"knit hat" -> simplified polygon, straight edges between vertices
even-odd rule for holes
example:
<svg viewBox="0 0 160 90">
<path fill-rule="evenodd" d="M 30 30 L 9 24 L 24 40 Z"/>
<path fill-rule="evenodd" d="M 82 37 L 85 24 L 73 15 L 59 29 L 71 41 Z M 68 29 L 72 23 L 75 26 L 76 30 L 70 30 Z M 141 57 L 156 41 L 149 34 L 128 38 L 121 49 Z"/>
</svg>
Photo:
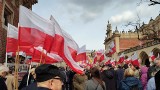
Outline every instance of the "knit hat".
<svg viewBox="0 0 160 90">
<path fill-rule="evenodd" d="M 58 67 L 50 64 L 43 64 L 41 65 L 35 69 L 36 77 L 37 82 L 41 82 L 46 81 L 53 78 L 57 76 L 61 77 L 60 71 Z"/>
<path fill-rule="evenodd" d="M 1 66 L 0 67 L 0 72 L 8 72 L 9 70 L 9 68 L 3 65 Z"/>
</svg>

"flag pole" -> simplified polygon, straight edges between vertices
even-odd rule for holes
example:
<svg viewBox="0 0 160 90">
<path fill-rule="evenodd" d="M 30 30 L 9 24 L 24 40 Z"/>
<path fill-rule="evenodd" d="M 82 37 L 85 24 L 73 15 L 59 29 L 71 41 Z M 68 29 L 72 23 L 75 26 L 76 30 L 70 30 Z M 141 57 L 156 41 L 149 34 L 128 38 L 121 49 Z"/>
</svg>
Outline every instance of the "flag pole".
<svg viewBox="0 0 160 90">
<path fill-rule="evenodd" d="M 44 49 L 43 49 L 41 53 L 40 59 L 40 63 L 39 66 L 42 62 L 42 61 Z"/>
<path fill-rule="evenodd" d="M 16 55 L 15 64 L 15 76 L 14 74 L 15 78 L 15 90 L 18 90 L 18 70 L 19 58 L 19 45 L 18 48 Z"/>
<path fill-rule="evenodd" d="M 8 58 L 7 55 L 7 47 L 8 47 L 6 43 L 6 52 L 5 63 L 6 67 L 7 65 Z M 8 31 L 10 27 L 9 26 L 10 26 L 8 22 L 8 27 L 7 30 L 8 28 L 7 33 L 7 37 L 8 35 Z M 9 41 L 7 39 L 6 37 L 6 41 Z"/>
</svg>

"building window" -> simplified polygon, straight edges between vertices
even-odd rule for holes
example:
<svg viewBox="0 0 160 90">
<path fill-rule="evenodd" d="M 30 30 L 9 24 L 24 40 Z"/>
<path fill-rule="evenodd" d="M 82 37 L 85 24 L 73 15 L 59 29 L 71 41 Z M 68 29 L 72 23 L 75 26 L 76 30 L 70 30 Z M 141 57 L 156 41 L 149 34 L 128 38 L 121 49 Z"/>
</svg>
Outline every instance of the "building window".
<svg viewBox="0 0 160 90">
<path fill-rule="evenodd" d="M 4 25 L 7 26 L 8 26 L 8 23 L 11 23 L 12 25 L 12 19 L 13 13 L 10 9 L 9 11 L 9 8 L 5 7 L 4 10 L 4 16 L 3 14 L 4 20 Z"/>
</svg>

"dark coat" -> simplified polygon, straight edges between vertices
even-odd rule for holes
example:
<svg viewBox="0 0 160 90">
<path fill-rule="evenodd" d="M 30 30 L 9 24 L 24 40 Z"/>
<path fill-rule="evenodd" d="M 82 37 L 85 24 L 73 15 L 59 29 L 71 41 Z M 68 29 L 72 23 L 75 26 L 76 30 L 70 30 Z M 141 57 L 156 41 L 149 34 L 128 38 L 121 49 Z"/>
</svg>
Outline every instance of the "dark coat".
<svg viewBox="0 0 160 90">
<path fill-rule="evenodd" d="M 22 80 L 18 88 L 20 90 L 25 87 L 27 86 L 28 73 L 24 75 Z M 29 79 L 28 85 L 29 85 L 34 82 L 35 82 L 35 78 L 34 80 L 33 75 L 30 74 Z"/>
<path fill-rule="evenodd" d="M 37 83 L 36 82 L 29 85 L 28 86 L 21 89 L 22 90 L 37 90 Z"/>
<path fill-rule="evenodd" d="M 104 81 L 106 86 L 106 90 L 116 90 L 116 79 L 115 81 L 116 76 L 114 70 L 110 69 L 108 70 L 104 70 L 101 75 L 102 80 Z"/>
<path fill-rule="evenodd" d="M 160 90 L 160 70 L 156 73 L 155 78 L 155 80 L 156 90 Z"/>
<path fill-rule="evenodd" d="M 136 87 L 137 88 L 133 90 L 143 90 L 142 85 L 140 81 L 141 80 L 136 79 L 138 78 L 132 77 L 128 77 L 124 79 L 120 82 L 119 86 L 119 90 L 131 90 L 132 87 Z"/>
<path fill-rule="evenodd" d="M 7 90 L 7 85 L 6 87 L 5 79 L 4 78 L 0 76 L 0 90 Z"/>
<path fill-rule="evenodd" d="M 155 65 L 152 66 L 148 68 L 147 76 L 148 80 L 153 77 L 152 76 L 151 73 L 152 75 L 152 73 L 155 69 Z"/>
<path fill-rule="evenodd" d="M 119 69 L 118 68 L 116 72 L 117 76 L 117 81 L 116 79 L 117 83 L 117 89 L 118 89 L 120 81 L 123 79 L 124 75 L 124 69 L 120 68 Z"/>
</svg>

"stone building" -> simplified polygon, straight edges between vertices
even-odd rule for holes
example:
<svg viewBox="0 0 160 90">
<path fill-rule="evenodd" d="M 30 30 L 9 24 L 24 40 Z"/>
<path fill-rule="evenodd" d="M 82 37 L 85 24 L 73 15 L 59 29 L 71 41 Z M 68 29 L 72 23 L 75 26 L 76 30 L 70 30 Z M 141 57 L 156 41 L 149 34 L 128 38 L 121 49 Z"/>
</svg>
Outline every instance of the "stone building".
<svg viewBox="0 0 160 90">
<path fill-rule="evenodd" d="M 0 20 L 0 62 L 3 62 L 1 61 L 5 60 L 6 41 L 7 31 L 7 24 L 9 23 L 17 27 L 18 26 L 19 14 L 19 6 L 22 5 L 30 9 L 32 9 L 32 5 L 36 4 L 37 2 L 38 4 L 38 0 L 0 0 L 0 14 L 1 12 L 0 17 L 1 17 Z"/>
<path fill-rule="evenodd" d="M 117 26 L 114 32 L 112 32 L 112 27 L 110 23 L 108 22 L 106 33 L 106 37 L 104 41 L 105 49 L 107 51 L 108 51 L 109 45 L 112 41 L 114 41 L 116 46 L 116 53 L 109 57 L 113 58 L 117 58 L 115 59 L 118 60 L 120 54 L 123 53 L 125 54 L 126 58 L 131 56 L 134 52 L 137 52 L 139 57 L 139 60 L 142 65 L 149 65 L 149 59 L 150 61 L 149 55 L 151 51 L 152 51 L 155 56 L 158 56 L 158 53 L 160 53 L 160 15 L 158 15 L 154 20 L 151 18 L 148 24 L 144 24 L 144 22 L 142 26 L 133 31 L 131 30 L 130 30 L 127 32 L 124 31 L 120 32 L 118 31 Z"/>
</svg>

